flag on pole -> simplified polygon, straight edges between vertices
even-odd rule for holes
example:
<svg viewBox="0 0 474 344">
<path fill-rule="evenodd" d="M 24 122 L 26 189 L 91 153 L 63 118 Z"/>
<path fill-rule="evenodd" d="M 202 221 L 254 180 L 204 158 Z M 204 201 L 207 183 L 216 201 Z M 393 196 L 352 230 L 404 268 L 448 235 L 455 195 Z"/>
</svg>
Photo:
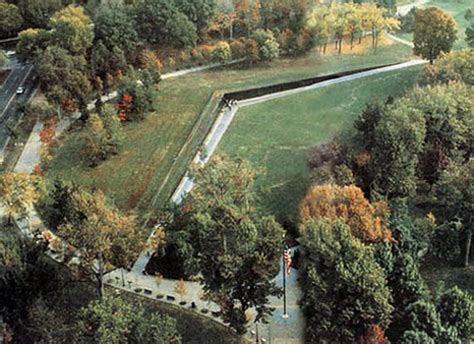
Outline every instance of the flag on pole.
<svg viewBox="0 0 474 344">
<path fill-rule="evenodd" d="M 288 276 L 290 275 L 292 259 L 291 257 L 291 253 L 289 249 L 285 249 L 284 252 L 283 256 L 285 264 L 286 269 L 286 273 Z"/>
</svg>

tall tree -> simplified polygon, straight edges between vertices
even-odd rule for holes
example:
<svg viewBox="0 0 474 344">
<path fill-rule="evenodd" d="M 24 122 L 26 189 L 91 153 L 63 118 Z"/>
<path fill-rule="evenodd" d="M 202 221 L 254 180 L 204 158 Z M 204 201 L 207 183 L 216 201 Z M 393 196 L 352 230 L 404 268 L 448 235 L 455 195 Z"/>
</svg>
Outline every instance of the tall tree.
<svg viewBox="0 0 474 344">
<path fill-rule="evenodd" d="M 371 152 L 371 157 L 369 163 L 369 168 L 374 177 L 373 184 L 373 189 L 383 195 L 391 197 L 402 196 L 413 194 L 416 188 L 416 169 L 418 160 L 418 156 L 422 150 L 426 132 L 425 123 L 422 112 L 401 99 L 388 107 L 383 113 L 374 131 L 375 144 Z"/>
<path fill-rule="evenodd" d="M 20 11 L 16 5 L 7 2 L 3 0 L 0 0 L 0 37 L 4 38 L 10 36 L 14 34 L 22 27 L 23 21 Z"/>
<path fill-rule="evenodd" d="M 390 322 L 392 310 L 390 292 L 386 285 L 385 276 L 381 267 L 375 262 L 372 248 L 365 245 L 351 234 L 350 227 L 341 221 L 331 222 L 322 220 L 318 221 L 311 220 L 305 223 L 302 228 L 304 253 L 303 266 L 303 288 L 305 295 L 302 301 L 302 307 L 307 319 L 306 330 L 306 341 L 311 342 L 329 341 L 334 342 L 355 342 L 365 335 L 371 325 L 376 325 L 385 330 Z"/>
<path fill-rule="evenodd" d="M 86 15 L 83 8 L 81 7 L 70 5 L 64 9 L 55 13 L 50 20 L 50 24 L 52 32 L 53 43 L 65 49 L 72 54 L 77 54 L 85 57 L 86 52 L 92 45 L 94 35 L 93 32 L 91 19 Z"/>
<path fill-rule="evenodd" d="M 25 22 L 25 27 L 38 28 L 47 28 L 52 15 L 63 8 L 63 2 L 60 0 L 18 0 L 18 6 Z"/>
<path fill-rule="evenodd" d="M 262 319 L 271 313 L 272 309 L 268 306 L 269 296 L 279 295 L 279 289 L 272 281 L 282 249 L 284 232 L 273 218 L 257 212 L 255 205 L 255 196 L 252 190 L 256 174 L 246 162 L 222 157 L 214 157 L 205 168 L 197 168 L 192 175 L 196 184 L 183 206 L 187 222 L 181 231 L 181 247 L 188 247 L 181 252 L 188 252 L 187 259 L 194 260 L 203 277 L 203 285 L 206 296 L 220 306 L 225 321 L 241 335 L 245 333 L 248 320 L 246 312 L 253 308 L 257 311 L 256 320 Z"/>
<path fill-rule="evenodd" d="M 133 13 L 138 33 L 150 43 L 176 47 L 180 48 L 184 47 L 193 46 L 196 42 L 198 37 L 196 32 L 196 28 L 186 15 L 179 10 L 174 2 L 166 0 L 145 0 L 134 5 Z"/>
<path fill-rule="evenodd" d="M 436 7 L 429 7 L 431 8 L 417 10 L 415 16 L 415 23 L 413 43 L 414 43 L 414 53 L 421 56 L 426 59 L 432 64 L 441 52 L 449 52 L 457 38 L 457 33 L 456 24 L 453 18 L 448 14 Z"/>
<path fill-rule="evenodd" d="M 334 185 L 318 185 L 310 188 L 300 205 L 300 215 L 302 222 L 312 219 L 325 219 L 329 221 L 342 221 L 346 222 L 354 236 L 364 241 L 369 242 L 382 241 L 390 238 L 390 232 L 388 231 L 383 206 L 378 208 L 370 203 L 364 196 L 361 189 L 353 185 L 341 187 Z"/>
<path fill-rule="evenodd" d="M 212 19 L 216 12 L 216 6 L 217 8 L 216 0 L 175 0 L 178 9 L 187 16 L 189 20 L 193 22 L 198 32 L 202 32 L 206 30 L 210 24 Z"/>
<path fill-rule="evenodd" d="M 39 75 L 41 82 L 41 86 L 49 99 L 59 106 L 63 106 L 67 99 L 73 99 L 80 108 L 85 107 L 91 89 L 91 85 L 88 76 L 88 68 L 87 63 L 84 57 L 80 55 L 72 55 L 66 50 L 58 46 L 54 45 L 47 48 L 42 56 L 41 63 L 39 70 Z"/>
<path fill-rule="evenodd" d="M 65 223 L 59 226 L 56 234 L 66 243 L 75 248 L 77 255 L 68 255 L 69 260 L 75 257 L 79 260 L 79 266 L 82 273 L 95 278 L 100 297 L 104 296 L 103 283 L 103 277 L 105 273 L 119 267 L 129 268 L 145 245 L 143 237 L 138 228 L 135 217 L 130 215 L 121 215 L 118 210 L 107 205 L 105 195 L 99 191 L 90 194 L 83 191 L 77 191 L 72 194 L 72 205 L 77 213 L 81 214 L 81 217 L 68 219 Z"/>
<path fill-rule="evenodd" d="M 80 320 L 78 324 L 78 330 L 77 338 L 79 342 L 95 343 L 100 344 L 111 343 L 143 343 L 147 344 L 158 343 L 179 343 L 179 336 L 176 327 L 176 320 L 168 316 L 157 313 L 150 314 L 146 314 L 141 306 L 123 300 L 122 297 L 108 296 L 100 300 L 91 302 L 88 306 L 82 309 Z"/>
<path fill-rule="evenodd" d="M 442 219 L 448 221 L 458 219 L 461 221 L 463 229 L 463 239 L 464 244 L 463 253 L 463 265 L 468 266 L 471 253 L 474 208 L 474 158 L 470 158 L 470 160 L 464 164 L 452 163 L 442 172 L 439 179 L 435 185 L 433 193 L 436 212 Z"/>
</svg>

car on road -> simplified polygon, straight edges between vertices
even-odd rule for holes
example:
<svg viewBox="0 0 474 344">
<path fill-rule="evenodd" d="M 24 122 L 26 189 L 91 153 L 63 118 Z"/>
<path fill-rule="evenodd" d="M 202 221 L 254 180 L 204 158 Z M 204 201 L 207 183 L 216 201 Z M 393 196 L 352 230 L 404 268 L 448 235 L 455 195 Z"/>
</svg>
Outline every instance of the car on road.
<svg viewBox="0 0 474 344">
<path fill-rule="evenodd" d="M 15 55 L 15 51 L 11 50 L 10 50 L 6 52 L 6 55 L 9 56 Z"/>
<path fill-rule="evenodd" d="M 24 93 L 25 92 L 25 88 L 22 86 L 18 86 L 16 90 L 16 94 L 20 95 Z"/>
</svg>

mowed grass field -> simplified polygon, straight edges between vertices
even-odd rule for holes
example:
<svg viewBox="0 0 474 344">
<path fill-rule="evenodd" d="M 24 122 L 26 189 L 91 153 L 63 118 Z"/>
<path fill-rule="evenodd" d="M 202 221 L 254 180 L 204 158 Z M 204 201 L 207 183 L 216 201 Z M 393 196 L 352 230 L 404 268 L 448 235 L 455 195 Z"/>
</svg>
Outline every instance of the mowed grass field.
<svg viewBox="0 0 474 344">
<path fill-rule="evenodd" d="M 124 211 L 138 209 L 140 214 L 156 210 L 166 204 L 206 134 L 214 119 L 210 112 L 203 116 L 197 131 L 191 132 L 214 90 L 237 90 L 294 80 L 341 71 L 409 60 L 413 58 L 411 48 L 388 40 L 383 43 L 375 56 L 370 48 L 370 37 L 361 45 L 356 46 L 351 52 L 346 45 L 342 55 L 337 55 L 331 51 L 326 55 L 322 56 L 316 51 L 300 58 L 290 59 L 280 59 L 271 63 L 259 65 L 249 68 L 234 67 L 194 74 L 161 82 L 157 87 L 158 95 L 155 102 L 156 110 L 143 121 L 125 124 L 125 140 L 122 152 L 94 168 L 89 168 L 82 157 L 83 131 L 80 127 L 66 135 L 54 153 L 55 157 L 50 166 L 46 176 L 51 180 L 57 177 L 73 181 L 79 185 L 98 188 L 104 191 L 111 201 Z M 192 132 L 189 147 L 179 159 L 174 159 Z M 168 181 L 163 185 L 166 176 Z M 160 194 L 155 197 L 160 188 Z"/>
<path fill-rule="evenodd" d="M 254 167 L 263 168 L 266 173 L 257 180 L 257 186 L 262 194 L 261 200 L 263 207 L 275 215 L 281 221 L 297 222 L 297 206 L 310 183 L 310 174 L 306 164 L 310 149 L 319 143 L 331 140 L 335 136 L 347 137 L 353 133 L 353 123 L 367 102 L 378 100 L 385 101 L 388 96 L 398 96 L 414 85 L 421 67 L 413 67 L 406 69 L 382 74 L 333 85 L 241 108 L 237 114 L 219 146 L 218 153 L 236 156 L 249 160 Z"/>
</svg>

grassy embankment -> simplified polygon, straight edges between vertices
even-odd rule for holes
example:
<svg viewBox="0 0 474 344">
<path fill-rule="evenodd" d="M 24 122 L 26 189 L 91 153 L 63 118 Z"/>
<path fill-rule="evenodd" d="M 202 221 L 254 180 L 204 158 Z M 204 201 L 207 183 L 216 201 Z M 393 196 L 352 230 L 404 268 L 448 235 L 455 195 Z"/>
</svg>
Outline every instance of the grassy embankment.
<svg viewBox="0 0 474 344">
<path fill-rule="evenodd" d="M 360 46 L 356 46 L 351 52 L 346 45 L 343 54 L 339 56 L 332 52 L 322 56 L 315 51 L 301 58 L 289 59 L 280 59 L 271 63 L 259 65 L 252 68 L 229 68 L 201 73 L 163 81 L 158 86 L 158 96 L 155 103 L 156 110 L 144 121 L 125 124 L 125 140 L 122 152 L 94 168 L 88 167 L 81 154 L 83 131 L 78 129 L 67 135 L 56 152 L 47 176 L 50 180 L 58 176 L 67 180 L 74 180 L 77 184 L 102 189 L 117 206 L 124 210 L 138 209 L 142 212 L 148 210 L 169 171 L 173 167 L 167 181 L 152 207 L 154 211 L 166 203 L 214 119 L 210 112 L 201 118 L 200 124 L 190 139 L 188 147 L 174 164 L 174 159 L 192 131 L 196 121 L 214 91 L 219 90 L 237 90 L 289 81 L 351 69 L 404 61 L 412 58 L 410 47 L 385 40 L 375 56 L 370 49 L 370 37 Z"/>
<path fill-rule="evenodd" d="M 336 135 L 347 136 L 353 132 L 353 123 L 367 102 L 378 100 L 384 100 L 389 96 L 398 96 L 414 84 L 421 67 L 412 67 L 407 69 L 382 74 L 333 85 L 243 108 L 239 111 L 219 147 L 220 152 L 245 158 L 251 161 L 253 165 L 264 168 L 266 174 L 258 179 L 257 185 L 261 188 L 263 204 L 281 220 L 288 219 L 296 222 L 297 207 L 310 182 L 310 174 L 306 166 L 306 162 L 310 148 L 319 143 L 330 140 Z"/>
</svg>

